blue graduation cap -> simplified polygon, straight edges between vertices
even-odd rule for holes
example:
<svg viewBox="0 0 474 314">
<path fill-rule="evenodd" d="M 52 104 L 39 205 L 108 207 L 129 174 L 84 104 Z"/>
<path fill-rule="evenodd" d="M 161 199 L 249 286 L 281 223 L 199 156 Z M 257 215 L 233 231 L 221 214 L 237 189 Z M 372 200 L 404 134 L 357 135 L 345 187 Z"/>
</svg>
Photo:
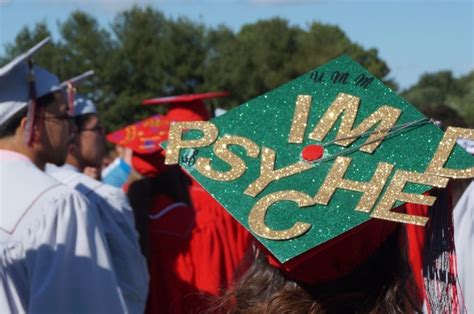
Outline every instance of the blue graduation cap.
<svg viewBox="0 0 474 314">
<path fill-rule="evenodd" d="M 88 98 L 87 98 L 82 95 L 78 94 L 76 94 L 74 98 L 74 112 L 73 114 L 75 117 L 87 114 L 96 114 L 97 110 L 95 105 L 93 101 Z"/>
<path fill-rule="evenodd" d="M 94 75 L 94 70 L 90 70 L 80 75 L 70 79 L 62 83 L 61 86 L 66 89 L 67 89 L 69 97 L 73 99 L 72 103 L 73 109 L 71 112 L 73 115 L 75 117 L 87 114 L 96 114 L 97 110 L 95 105 L 93 101 L 83 95 L 75 93 L 75 88 L 79 85 L 83 83 L 92 76 Z"/>
<path fill-rule="evenodd" d="M 33 123 L 35 104 L 34 100 L 52 92 L 61 90 L 61 86 L 57 76 L 33 64 L 31 58 L 33 54 L 49 42 L 50 38 L 48 37 L 37 44 L 26 52 L 17 57 L 0 69 L 0 125 L 6 122 L 16 113 L 28 106 L 28 124 L 27 131 L 28 143 L 30 140 L 31 130 Z"/>
</svg>

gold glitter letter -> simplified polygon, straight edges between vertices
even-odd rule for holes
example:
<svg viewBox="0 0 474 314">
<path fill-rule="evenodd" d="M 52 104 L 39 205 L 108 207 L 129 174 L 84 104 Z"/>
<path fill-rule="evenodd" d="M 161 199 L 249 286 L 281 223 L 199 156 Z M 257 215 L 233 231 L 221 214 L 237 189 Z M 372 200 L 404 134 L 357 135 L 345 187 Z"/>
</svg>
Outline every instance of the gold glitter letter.
<svg viewBox="0 0 474 314">
<path fill-rule="evenodd" d="M 401 113 L 401 110 L 388 106 L 382 106 L 368 117 L 362 121 L 358 127 L 351 129 L 354 123 L 357 115 L 360 99 L 359 97 L 353 96 L 341 92 L 330 106 L 309 136 L 309 138 L 318 141 L 322 141 L 327 135 L 342 113 L 344 113 L 337 135 L 335 144 L 342 146 L 347 146 L 359 138 L 357 137 L 367 131 L 375 125 L 378 124 L 375 131 L 368 137 L 366 143 L 374 142 L 363 146 L 359 149 L 364 152 L 371 153 L 376 149 L 390 129 L 396 122 Z"/>
<path fill-rule="evenodd" d="M 474 168 L 464 169 L 451 169 L 443 168 L 444 164 L 448 161 L 450 155 L 455 146 L 457 138 L 461 138 L 474 140 L 474 130 L 470 129 L 461 128 L 453 127 L 448 127 L 440 144 L 425 172 L 426 173 L 447 177 L 454 178 L 474 178 Z"/>
<path fill-rule="evenodd" d="M 265 216 L 269 207 L 275 203 L 283 200 L 295 202 L 300 207 L 310 206 L 314 204 L 312 198 L 306 194 L 298 191 L 291 190 L 289 191 L 280 191 L 265 196 L 256 203 L 250 212 L 248 219 L 250 229 L 259 236 L 267 239 L 276 240 L 288 240 L 302 235 L 310 229 L 311 225 L 307 223 L 297 222 L 290 228 L 285 230 L 271 230 L 265 223 Z"/>
<path fill-rule="evenodd" d="M 303 143 L 304 134 L 306 129 L 308 117 L 312 100 L 312 97 L 308 95 L 298 95 L 294 114 L 289 138 L 288 143 Z"/>
<path fill-rule="evenodd" d="M 238 136 L 231 136 L 227 135 L 216 141 L 214 145 L 214 154 L 226 162 L 231 166 L 231 170 L 224 172 L 219 172 L 212 169 L 210 165 L 211 159 L 202 157 L 198 159 L 195 168 L 203 175 L 211 179 L 218 181 L 229 181 L 234 180 L 243 175 L 247 168 L 244 161 L 236 155 L 227 149 L 228 145 L 239 145 L 245 148 L 248 156 L 254 158 L 258 157 L 259 151 L 259 147 L 252 141 L 246 138 Z"/>
<path fill-rule="evenodd" d="M 262 157 L 260 170 L 260 174 L 259 178 L 252 183 L 248 187 L 244 192 L 244 194 L 254 197 L 260 193 L 264 189 L 272 182 L 304 171 L 313 167 L 311 164 L 303 162 L 298 162 L 280 169 L 274 170 L 276 154 L 273 150 L 265 147 L 262 147 Z"/>
<path fill-rule="evenodd" d="M 418 204 L 432 206 L 437 197 L 415 194 L 405 193 L 403 190 L 407 182 L 413 182 L 419 184 L 429 185 L 441 188 L 446 186 L 449 179 L 431 175 L 405 171 L 397 170 L 381 201 L 371 214 L 372 217 L 392 221 L 417 225 L 424 226 L 429 219 L 426 217 L 393 212 L 391 210 L 397 200 L 404 202 L 408 202 Z"/>
<path fill-rule="evenodd" d="M 192 122 L 173 122 L 170 127 L 168 144 L 166 152 L 165 164 L 170 165 L 178 163 L 180 151 L 183 148 L 187 148 L 204 147 L 212 144 L 216 139 L 218 135 L 218 129 L 211 122 L 199 121 Z M 189 129 L 199 130 L 203 132 L 203 137 L 196 140 L 182 140 L 182 132 Z"/>
<path fill-rule="evenodd" d="M 356 207 L 356 210 L 364 212 L 370 212 L 385 184 L 393 168 L 393 165 L 386 163 L 379 163 L 371 181 L 367 182 L 361 182 L 348 180 L 343 178 L 351 162 L 351 158 L 343 157 L 337 157 L 330 171 L 315 198 L 315 202 L 320 204 L 327 205 L 337 188 L 361 192 L 364 193 Z"/>
</svg>

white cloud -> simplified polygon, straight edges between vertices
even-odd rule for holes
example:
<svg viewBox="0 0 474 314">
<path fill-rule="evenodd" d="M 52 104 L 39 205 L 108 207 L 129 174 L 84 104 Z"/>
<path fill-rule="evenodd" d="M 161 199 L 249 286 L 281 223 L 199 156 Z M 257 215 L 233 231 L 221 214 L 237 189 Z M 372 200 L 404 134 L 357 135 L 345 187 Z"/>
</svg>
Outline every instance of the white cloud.
<svg viewBox="0 0 474 314">
<path fill-rule="evenodd" d="M 2 5 L 6 5 L 10 3 L 12 0 L 0 0 L 0 7 Z"/>
</svg>

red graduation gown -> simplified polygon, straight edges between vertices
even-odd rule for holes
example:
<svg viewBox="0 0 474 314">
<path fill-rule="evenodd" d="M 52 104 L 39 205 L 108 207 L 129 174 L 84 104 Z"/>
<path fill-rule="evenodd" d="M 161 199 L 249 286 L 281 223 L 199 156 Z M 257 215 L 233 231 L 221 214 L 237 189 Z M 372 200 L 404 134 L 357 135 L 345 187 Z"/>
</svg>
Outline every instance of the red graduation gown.
<svg viewBox="0 0 474 314">
<path fill-rule="evenodd" d="M 206 307 L 212 296 L 216 296 L 230 285 L 249 244 L 250 234 L 242 227 L 204 190 L 197 183 L 193 183 L 189 191 L 193 208 L 183 203 L 175 203 L 169 198 L 163 195 L 159 195 L 154 198 L 152 210 L 150 214 L 150 255 L 149 259 L 150 285 L 147 313 L 189 313 Z"/>
</svg>

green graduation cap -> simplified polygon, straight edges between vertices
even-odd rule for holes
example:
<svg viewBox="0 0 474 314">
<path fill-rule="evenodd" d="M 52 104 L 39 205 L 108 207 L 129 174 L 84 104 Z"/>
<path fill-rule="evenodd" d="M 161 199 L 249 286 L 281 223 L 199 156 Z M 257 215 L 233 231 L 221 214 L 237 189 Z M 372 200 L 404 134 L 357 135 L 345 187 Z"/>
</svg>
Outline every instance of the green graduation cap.
<svg viewBox="0 0 474 314">
<path fill-rule="evenodd" d="M 348 56 L 342 56 L 246 103 L 208 122 L 181 122 L 172 124 L 167 144 L 166 164 L 179 164 L 195 179 L 281 263 L 285 263 L 315 248 L 327 245 L 371 221 L 380 220 L 422 225 L 426 224 L 428 217 L 416 216 L 393 210 L 406 202 L 429 205 L 436 201 L 434 197 L 422 194 L 434 187 L 445 187 L 450 178 L 474 178 L 474 158 L 455 144 L 457 138 L 474 138 L 474 130 L 450 127 L 445 133 L 426 117 Z"/>
</svg>

